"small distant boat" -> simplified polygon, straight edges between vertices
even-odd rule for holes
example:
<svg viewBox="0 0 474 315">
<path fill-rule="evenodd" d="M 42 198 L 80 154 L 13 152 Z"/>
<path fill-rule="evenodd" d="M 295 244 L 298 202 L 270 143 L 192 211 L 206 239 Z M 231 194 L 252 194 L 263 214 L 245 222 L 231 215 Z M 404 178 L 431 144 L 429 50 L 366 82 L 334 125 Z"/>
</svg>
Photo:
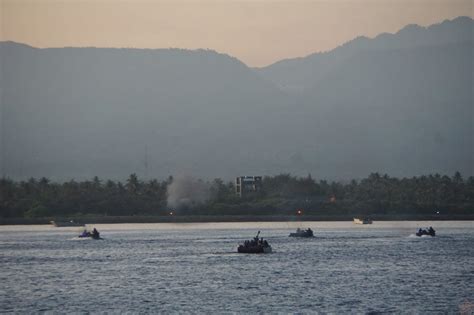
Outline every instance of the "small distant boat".
<svg viewBox="0 0 474 315">
<path fill-rule="evenodd" d="M 69 220 L 71 221 L 50 221 L 51 224 L 56 227 L 71 227 L 84 226 L 84 224 L 82 223 L 77 222 L 73 220 Z"/>
<path fill-rule="evenodd" d="M 371 219 L 367 218 L 360 219 L 358 218 L 354 218 L 353 220 L 355 224 L 371 224 L 373 223 Z"/>
<path fill-rule="evenodd" d="M 91 238 L 96 240 L 103 239 L 100 237 L 100 233 L 94 228 L 92 232 L 85 230 L 77 237 L 82 238 Z"/>
<path fill-rule="evenodd" d="M 264 241 L 263 238 L 259 239 L 259 237 L 260 231 L 259 230 L 256 236 L 253 240 L 248 240 L 238 246 L 238 250 L 237 248 L 238 253 L 270 253 L 272 252 L 272 248 L 265 239 Z"/>
<path fill-rule="evenodd" d="M 425 235 L 428 236 L 434 237 L 436 234 L 435 230 L 431 227 L 428 229 L 422 229 L 420 228 L 418 232 L 417 231 L 416 236 L 420 237 Z"/>
<path fill-rule="evenodd" d="M 290 233 L 289 237 L 302 237 L 309 238 L 314 236 L 313 233 L 313 231 L 309 228 L 305 230 L 298 228 L 295 233 Z"/>
</svg>

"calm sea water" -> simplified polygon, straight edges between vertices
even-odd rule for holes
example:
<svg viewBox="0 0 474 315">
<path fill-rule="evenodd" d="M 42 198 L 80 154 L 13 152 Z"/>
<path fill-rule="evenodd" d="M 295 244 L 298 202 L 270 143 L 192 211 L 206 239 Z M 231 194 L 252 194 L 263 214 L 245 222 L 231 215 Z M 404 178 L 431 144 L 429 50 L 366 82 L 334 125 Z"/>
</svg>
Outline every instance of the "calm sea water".
<svg viewBox="0 0 474 315">
<path fill-rule="evenodd" d="M 17 313 L 48 312 L 118 312 L 147 313 L 166 312 L 218 313 L 229 312 L 254 313 L 260 312 L 383 313 L 457 313 L 461 310 L 474 310 L 474 222 L 376 222 L 372 225 L 355 225 L 349 222 L 328 223 L 318 222 L 292 223 L 143 224 L 96 225 L 105 240 L 77 240 L 79 228 L 57 228 L 46 226 L 0 226 L 0 311 Z M 272 246 L 275 253 L 263 255 L 236 254 L 237 243 L 254 236 L 258 229 Z M 312 228 L 315 232 L 315 239 L 288 238 L 288 234 L 299 226 Z M 439 236 L 418 238 L 413 235 L 417 228 L 431 225 L 436 229 Z"/>
</svg>

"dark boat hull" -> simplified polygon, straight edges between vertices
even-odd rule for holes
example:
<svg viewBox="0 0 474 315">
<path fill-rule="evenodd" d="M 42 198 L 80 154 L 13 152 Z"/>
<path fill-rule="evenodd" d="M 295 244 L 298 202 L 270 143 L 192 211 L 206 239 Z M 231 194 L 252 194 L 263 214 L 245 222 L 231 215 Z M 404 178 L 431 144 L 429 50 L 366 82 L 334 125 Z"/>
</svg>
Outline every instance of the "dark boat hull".
<svg viewBox="0 0 474 315">
<path fill-rule="evenodd" d="M 311 233 L 290 233 L 289 237 L 295 237 L 310 238 L 315 236 Z"/>
<path fill-rule="evenodd" d="M 272 250 L 271 246 L 263 247 L 265 246 L 256 246 L 246 247 L 241 245 L 241 246 L 238 247 L 238 253 L 249 253 L 253 254 L 264 253 L 271 253 L 272 251 Z"/>
</svg>

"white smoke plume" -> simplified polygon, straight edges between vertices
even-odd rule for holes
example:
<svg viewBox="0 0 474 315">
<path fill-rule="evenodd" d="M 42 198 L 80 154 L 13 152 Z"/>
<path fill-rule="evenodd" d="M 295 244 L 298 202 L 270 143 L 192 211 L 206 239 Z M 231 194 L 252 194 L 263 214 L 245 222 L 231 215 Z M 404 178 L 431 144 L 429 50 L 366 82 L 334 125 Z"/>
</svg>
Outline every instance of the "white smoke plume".
<svg viewBox="0 0 474 315">
<path fill-rule="evenodd" d="M 167 199 L 168 207 L 173 209 L 188 208 L 192 208 L 202 204 L 209 200 L 211 196 L 210 184 L 201 180 L 197 180 L 190 176 L 180 176 L 176 178 L 173 178 L 172 183 L 168 185 L 167 190 Z"/>
</svg>

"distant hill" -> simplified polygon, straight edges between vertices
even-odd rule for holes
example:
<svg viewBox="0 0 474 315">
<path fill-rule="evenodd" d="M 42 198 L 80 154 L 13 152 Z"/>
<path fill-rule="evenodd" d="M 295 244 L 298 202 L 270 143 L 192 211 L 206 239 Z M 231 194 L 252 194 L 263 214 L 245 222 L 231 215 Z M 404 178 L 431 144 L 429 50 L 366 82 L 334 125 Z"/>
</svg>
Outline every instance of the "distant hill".
<svg viewBox="0 0 474 315">
<path fill-rule="evenodd" d="M 472 42 L 474 39 L 473 20 L 468 17 L 459 17 L 453 20 L 447 20 L 441 23 L 430 26 L 426 28 L 415 25 L 408 25 L 395 34 L 383 33 L 372 39 L 365 37 L 359 37 L 344 44 L 329 52 L 315 53 L 305 57 L 299 58 L 281 60 L 269 66 L 256 69 L 261 75 L 278 85 L 281 88 L 290 91 L 300 91 L 305 88 L 310 88 L 336 68 L 339 67 L 355 55 L 378 51 L 383 52 L 420 47 L 427 47 Z"/>
<path fill-rule="evenodd" d="M 218 175 L 227 168 L 219 164 L 237 163 L 247 151 L 239 152 L 239 147 L 249 141 L 257 141 L 259 130 L 266 125 L 267 110 L 286 104 L 285 95 L 238 60 L 212 51 L 113 49 L 84 48 L 36 49 L 24 45 L 9 42 L 1 44 L 2 68 L 4 143 L 2 147 L 5 160 L 6 173 L 15 176 L 87 177 L 96 174 L 113 178 L 126 176 L 133 171 L 143 176 L 147 162 L 150 175 L 165 176 L 182 172 Z"/>
<path fill-rule="evenodd" d="M 425 28 L 409 25 L 396 34 L 383 34 L 373 39 L 358 38 L 330 52 L 314 54 L 304 58 L 282 61 L 263 69 L 251 69 L 233 57 L 207 50 L 70 48 L 38 49 L 12 42 L 0 42 L 0 77 L 2 116 L 2 156 L 3 172 L 10 177 L 46 176 L 58 179 L 101 177 L 121 179 L 133 172 L 148 177 L 189 174 L 207 178 L 220 177 L 228 179 L 241 174 L 274 174 L 285 172 L 301 175 L 312 173 L 313 177 L 340 178 L 362 177 L 373 171 L 388 172 L 396 177 L 435 172 L 473 174 L 473 75 L 474 23 L 471 18 L 462 17 Z"/>
<path fill-rule="evenodd" d="M 466 173 L 473 174 L 474 122 L 474 84 L 473 80 L 474 66 L 474 21 L 466 16 L 455 19 L 425 28 L 414 25 L 407 26 L 395 34 L 382 34 L 373 39 L 358 38 L 330 52 L 313 54 L 308 57 L 282 61 L 268 67 L 257 70 L 263 77 L 276 84 L 284 91 L 302 103 L 306 124 L 313 126 L 312 134 L 320 149 L 314 155 L 321 156 L 332 156 L 331 160 L 319 159 L 319 169 L 327 169 L 338 165 L 339 173 L 356 175 L 354 171 L 374 169 L 398 174 L 402 176 L 424 172 L 451 172 L 455 169 L 461 169 Z"/>
</svg>

